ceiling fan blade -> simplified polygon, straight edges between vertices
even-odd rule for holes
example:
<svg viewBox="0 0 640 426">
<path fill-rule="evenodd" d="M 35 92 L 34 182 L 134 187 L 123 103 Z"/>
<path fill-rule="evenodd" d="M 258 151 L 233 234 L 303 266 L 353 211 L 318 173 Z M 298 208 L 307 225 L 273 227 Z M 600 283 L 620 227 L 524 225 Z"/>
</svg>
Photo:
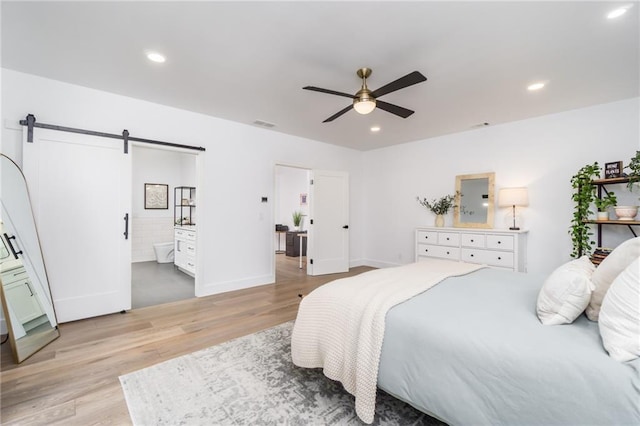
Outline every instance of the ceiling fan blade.
<svg viewBox="0 0 640 426">
<path fill-rule="evenodd" d="M 356 97 L 353 95 L 349 94 L 332 90 L 320 88 L 312 86 L 306 86 L 302 89 L 316 91 L 318 92 L 336 95 L 351 98 L 349 99 L 353 99 Z"/>
<path fill-rule="evenodd" d="M 427 80 L 427 78 L 418 71 L 414 71 L 386 85 L 379 88 L 372 92 L 372 96 L 376 98 L 384 95 L 404 88 Z"/>
<path fill-rule="evenodd" d="M 392 104 L 378 100 L 376 100 L 376 106 L 381 109 L 390 113 L 394 114 L 403 118 L 407 118 L 414 113 L 414 111 Z"/>
<path fill-rule="evenodd" d="M 353 105 L 349 105 L 349 106 L 340 111 L 323 121 L 323 123 L 330 122 L 344 114 L 353 108 Z"/>
</svg>

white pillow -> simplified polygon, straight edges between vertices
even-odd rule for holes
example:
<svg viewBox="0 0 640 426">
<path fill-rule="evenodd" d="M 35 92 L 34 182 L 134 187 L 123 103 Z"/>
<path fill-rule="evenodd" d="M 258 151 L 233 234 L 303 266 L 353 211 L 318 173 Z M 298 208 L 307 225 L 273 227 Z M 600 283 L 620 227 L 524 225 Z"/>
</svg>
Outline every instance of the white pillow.
<svg viewBox="0 0 640 426">
<path fill-rule="evenodd" d="M 537 299 L 537 314 L 541 322 L 545 325 L 555 325 L 571 323 L 584 311 L 589 302 L 593 288 L 591 280 L 595 267 L 587 255 L 562 265 L 555 270 L 551 274 L 544 282 Z"/>
<path fill-rule="evenodd" d="M 627 240 L 614 249 L 601 263 L 593 274 L 591 279 L 595 287 L 588 306 L 586 310 L 587 317 L 593 321 L 598 321 L 599 314 L 601 305 L 607 291 L 616 277 L 631 263 L 640 256 L 640 237 Z"/>
<path fill-rule="evenodd" d="M 600 312 L 599 328 L 604 347 L 612 358 L 622 362 L 632 360 L 640 356 L 640 256 L 632 263 L 614 280 L 605 297 Z"/>
</svg>

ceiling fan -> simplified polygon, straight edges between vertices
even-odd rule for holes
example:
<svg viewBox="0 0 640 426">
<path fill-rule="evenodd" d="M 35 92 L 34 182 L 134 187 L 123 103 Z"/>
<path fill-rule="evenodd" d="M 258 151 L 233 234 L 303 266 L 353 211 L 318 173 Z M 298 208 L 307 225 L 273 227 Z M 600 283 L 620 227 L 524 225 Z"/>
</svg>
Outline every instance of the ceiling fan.
<svg viewBox="0 0 640 426">
<path fill-rule="evenodd" d="M 357 74 L 362 80 L 362 88 L 354 95 L 327 89 L 311 86 L 305 86 L 303 89 L 346 97 L 353 99 L 353 103 L 322 122 L 330 122 L 344 114 L 352 108 L 361 114 L 367 114 L 373 111 L 377 107 L 383 110 L 401 117 L 406 118 L 413 114 L 414 111 L 392 104 L 377 99 L 384 95 L 404 88 L 427 80 L 427 78 L 417 71 L 412 72 L 373 91 L 369 90 L 366 84 L 366 79 L 371 75 L 372 70 L 368 68 L 362 68 L 357 70 Z"/>
</svg>

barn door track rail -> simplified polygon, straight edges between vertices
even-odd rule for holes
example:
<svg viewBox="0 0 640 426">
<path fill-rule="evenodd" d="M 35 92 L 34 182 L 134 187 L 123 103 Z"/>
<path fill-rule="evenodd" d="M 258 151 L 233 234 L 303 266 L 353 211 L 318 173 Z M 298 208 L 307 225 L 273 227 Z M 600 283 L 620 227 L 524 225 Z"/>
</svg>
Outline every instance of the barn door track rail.
<svg viewBox="0 0 640 426">
<path fill-rule="evenodd" d="M 36 117 L 32 114 L 28 114 L 24 120 L 20 120 L 20 124 L 27 127 L 27 142 L 32 143 L 33 141 L 33 131 L 34 127 L 73 133 L 83 134 L 101 137 L 124 140 L 124 153 L 128 154 L 128 141 L 145 143 L 170 147 L 181 148 L 200 151 L 205 151 L 205 148 L 175 143 L 159 141 L 148 139 L 133 137 L 130 136 L 128 130 L 123 130 L 122 134 L 114 134 L 89 130 L 41 123 L 36 122 Z"/>
</svg>

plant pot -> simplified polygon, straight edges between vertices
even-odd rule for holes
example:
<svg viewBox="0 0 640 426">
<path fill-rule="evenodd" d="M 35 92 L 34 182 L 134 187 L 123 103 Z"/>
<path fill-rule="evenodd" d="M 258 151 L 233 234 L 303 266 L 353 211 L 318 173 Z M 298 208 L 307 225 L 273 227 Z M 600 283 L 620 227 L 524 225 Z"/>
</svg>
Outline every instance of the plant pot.
<svg viewBox="0 0 640 426">
<path fill-rule="evenodd" d="M 438 215 L 436 215 L 435 224 L 436 227 L 444 227 L 444 215 L 440 214 Z"/>
<path fill-rule="evenodd" d="M 618 217 L 618 220 L 631 221 L 635 218 L 638 212 L 638 206 L 615 206 L 614 208 L 616 216 Z"/>
<path fill-rule="evenodd" d="M 603 211 L 605 212 L 598 211 L 597 214 L 597 220 L 602 221 L 610 220 L 609 219 L 609 215 L 608 211 Z"/>
</svg>

